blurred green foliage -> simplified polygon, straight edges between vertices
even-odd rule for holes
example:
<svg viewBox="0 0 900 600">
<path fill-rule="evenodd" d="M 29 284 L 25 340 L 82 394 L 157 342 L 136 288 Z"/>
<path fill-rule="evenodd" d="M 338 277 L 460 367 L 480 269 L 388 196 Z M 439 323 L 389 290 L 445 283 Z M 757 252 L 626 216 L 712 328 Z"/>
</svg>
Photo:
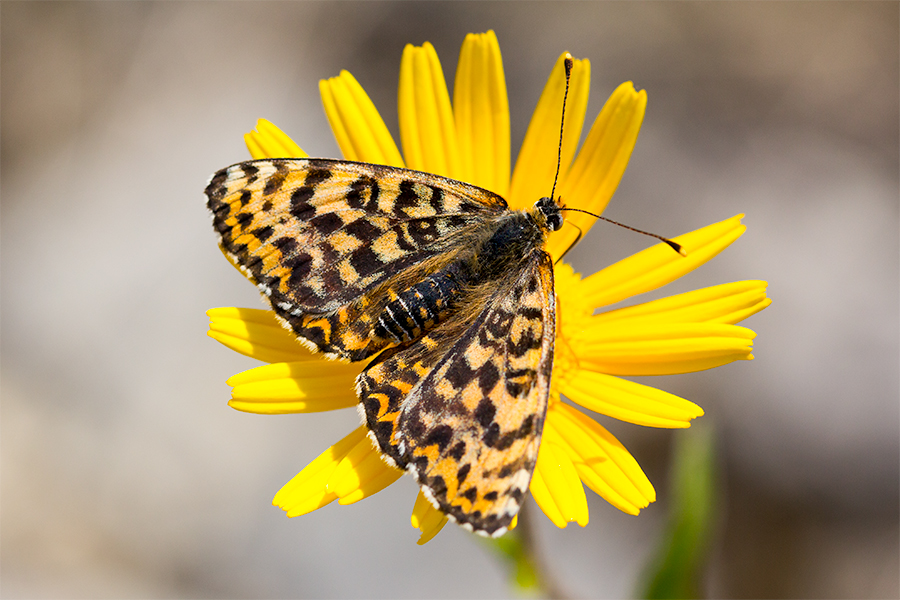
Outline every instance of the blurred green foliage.
<svg viewBox="0 0 900 600">
<path fill-rule="evenodd" d="M 542 587 L 537 566 L 531 551 L 523 541 L 523 537 L 518 530 L 514 530 L 499 538 L 488 540 L 488 544 L 492 550 L 503 558 L 510 571 L 510 578 L 519 592 L 530 594 L 540 594 Z"/>
<path fill-rule="evenodd" d="M 674 441 L 674 452 L 669 486 L 671 503 L 666 531 L 653 558 L 648 564 L 639 584 L 638 597 L 648 599 L 701 598 L 701 584 L 707 560 L 710 540 L 715 517 L 716 483 L 714 430 L 707 419 L 702 425 L 695 425 L 687 431 L 676 433 Z"/>
</svg>

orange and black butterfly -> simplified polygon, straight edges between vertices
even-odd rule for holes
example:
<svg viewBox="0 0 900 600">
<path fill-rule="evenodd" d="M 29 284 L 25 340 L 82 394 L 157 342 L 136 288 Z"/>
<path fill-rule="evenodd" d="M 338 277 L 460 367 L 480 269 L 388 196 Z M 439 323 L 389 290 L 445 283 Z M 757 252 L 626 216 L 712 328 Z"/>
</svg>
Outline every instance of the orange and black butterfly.
<svg viewBox="0 0 900 600">
<path fill-rule="evenodd" d="M 215 173 L 205 192 L 224 254 L 258 286 L 278 317 L 304 344 L 332 358 L 368 362 L 357 380 L 359 407 L 371 436 L 389 462 L 414 474 L 426 496 L 451 519 L 478 533 L 496 536 L 505 532 L 522 504 L 536 461 L 549 396 L 555 334 L 555 303 L 552 258 L 542 249 L 547 235 L 562 226 L 561 208 L 550 198 L 542 198 L 529 210 L 510 210 L 503 198 L 489 191 L 451 179 L 407 169 L 327 159 L 267 159 L 239 163 Z"/>
</svg>

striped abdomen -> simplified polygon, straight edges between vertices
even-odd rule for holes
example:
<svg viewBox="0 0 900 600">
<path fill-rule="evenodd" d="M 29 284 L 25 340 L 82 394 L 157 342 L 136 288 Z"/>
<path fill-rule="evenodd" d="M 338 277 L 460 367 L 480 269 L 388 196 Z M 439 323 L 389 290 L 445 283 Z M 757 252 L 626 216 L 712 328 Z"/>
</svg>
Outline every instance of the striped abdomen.
<svg viewBox="0 0 900 600">
<path fill-rule="evenodd" d="M 433 275 L 414 285 L 400 294 L 397 298 L 386 305 L 373 329 L 374 335 L 384 339 L 391 339 L 398 343 L 403 343 L 417 338 L 432 328 L 448 316 L 461 292 L 462 282 L 457 268 L 452 267 Z"/>
</svg>

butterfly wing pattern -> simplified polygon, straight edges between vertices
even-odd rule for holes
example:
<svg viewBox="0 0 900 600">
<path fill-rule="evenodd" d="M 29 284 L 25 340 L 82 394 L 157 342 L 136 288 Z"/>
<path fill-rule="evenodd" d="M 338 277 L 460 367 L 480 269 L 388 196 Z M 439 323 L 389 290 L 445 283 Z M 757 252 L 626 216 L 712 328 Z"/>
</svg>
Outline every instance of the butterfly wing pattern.
<svg viewBox="0 0 900 600">
<path fill-rule="evenodd" d="M 361 361 L 386 347 L 387 340 L 371 338 L 370 331 L 385 306 L 397 293 L 454 259 L 468 233 L 507 207 L 503 198 L 458 181 L 416 172 L 377 165 L 327 160 L 285 159 L 248 161 L 216 172 L 205 190 L 224 254 L 258 286 L 276 313 L 301 340 L 332 357 Z"/>
<path fill-rule="evenodd" d="M 516 280 L 488 297 L 480 313 L 463 317 L 433 331 L 418 342 L 384 352 L 360 377 L 357 385 L 367 424 L 385 454 L 413 473 L 432 502 L 449 517 L 469 529 L 491 535 L 502 535 L 516 514 L 529 485 L 536 460 L 550 388 L 555 323 L 552 266 L 548 255 L 537 249 Z"/>
<path fill-rule="evenodd" d="M 486 190 L 440 176 L 387 166 L 322 159 L 265 159 L 236 164 L 216 173 L 205 190 L 222 251 L 261 291 L 282 323 L 304 344 L 332 358 L 354 361 L 374 358 L 357 379 L 360 411 L 387 461 L 412 472 L 433 504 L 454 520 L 479 533 L 496 536 L 505 532 L 526 493 L 535 463 L 549 394 L 555 324 L 552 261 L 541 248 L 548 227 L 540 214 L 509 210 L 504 199 Z"/>
</svg>

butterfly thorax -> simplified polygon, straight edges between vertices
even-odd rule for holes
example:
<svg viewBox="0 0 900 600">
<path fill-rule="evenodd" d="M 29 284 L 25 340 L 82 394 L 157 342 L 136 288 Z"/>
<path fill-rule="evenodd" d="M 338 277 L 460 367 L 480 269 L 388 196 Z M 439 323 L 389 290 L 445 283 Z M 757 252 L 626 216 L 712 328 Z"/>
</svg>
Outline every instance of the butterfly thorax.
<svg viewBox="0 0 900 600">
<path fill-rule="evenodd" d="M 416 339 L 445 320 L 463 305 L 474 302 L 474 298 L 496 289 L 497 285 L 506 280 L 508 273 L 517 271 L 522 263 L 543 246 L 546 236 L 554 224 L 553 215 L 559 213 L 554 202 L 547 206 L 544 198 L 532 210 L 508 211 L 490 223 L 473 242 L 473 246 L 444 268 L 396 295 L 395 299 L 387 304 L 373 327 L 373 336 L 401 343 Z"/>
</svg>

